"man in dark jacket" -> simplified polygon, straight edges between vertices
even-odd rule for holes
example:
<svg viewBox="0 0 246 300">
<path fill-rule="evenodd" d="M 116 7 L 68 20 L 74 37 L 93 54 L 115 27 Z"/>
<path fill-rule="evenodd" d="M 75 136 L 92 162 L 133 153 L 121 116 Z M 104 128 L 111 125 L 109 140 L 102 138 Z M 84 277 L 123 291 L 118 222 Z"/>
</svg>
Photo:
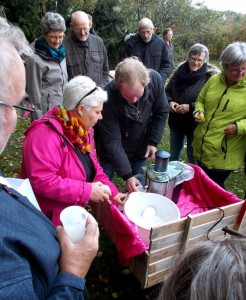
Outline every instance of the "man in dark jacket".
<svg viewBox="0 0 246 300">
<path fill-rule="evenodd" d="M 73 13 L 71 19 L 71 27 L 72 31 L 69 35 L 65 37 L 64 42 L 65 47 L 67 52 L 67 68 L 69 80 L 76 76 L 80 75 L 84 75 L 90 77 L 98 85 L 102 87 L 107 83 L 108 79 L 109 71 L 109 67 L 107 53 L 106 49 L 102 40 L 99 36 L 90 33 L 90 28 L 88 14 L 82 11 L 78 11 Z"/>
<path fill-rule="evenodd" d="M 5 178 L 0 177 L 0 247 L 1 251 L 0 260 L 0 299 L 88 299 L 85 287 L 85 276 L 98 250 L 98 239 L 99 233 L 97 223 L 91 215 L 88 216 L 86 232 L 82 240 L 78 244 L 73 244 L 66 234 L 62 227 L 55 228 L 49 219 L 25 197 L 9 186 Z M 4 19 L 0 17 L 0 100 L 0 153 L 2 152 L 17 121 L 16 109 L 28 111 L 26 107 L 22 106 L 21 100 L 25 95 L 25 70 L 23 62 L 19 54 L 31 55 L 31 50 L 23 33 L 18 27 L 13 27 Z"/>
<path fill-rule="evenodd" d="M 138 59 L 128 58 L 117 65 L 115 72 L 115 80 L 111 81 L 105 88 L 108 93 L 108 100 L 104 105 L 102 114 L 103 118 L 97 127 L 95 136 L 97 152 L 99 157 L 100 162 L 106 174 L 112 179 L 115 170 L 126 182 L 126 187 L 129 192 L 136 191 L 136 187 L 141 183 L 133 176 L 141 172 L 141 166 L 145 166 L 147 160 L 154 159 L 157 148 L 157 144 L 161 141 L 169 110 L 167 101 L 161 76 L 155 70 L 148 70 Z"/>
<path fill-rule="evenodd" d="M 156 70 L 160 74 L 163 79 L 163 83 L 165 83 L 166 79 L 170 72 L 170 64 L 168 51 L 163 39 L 162 39 L 154 33 L 154 28 L 153 24 L 151 20 L 147 18 L 144 18 L 140 20 L 138 27 L 138 32 L 134 35 L 130 36 L 130 38 L 126 39 L 123 54 L 123 58 L 134 56 L 138 57 L 143 63 L 147 67 Z"/>
</svg>

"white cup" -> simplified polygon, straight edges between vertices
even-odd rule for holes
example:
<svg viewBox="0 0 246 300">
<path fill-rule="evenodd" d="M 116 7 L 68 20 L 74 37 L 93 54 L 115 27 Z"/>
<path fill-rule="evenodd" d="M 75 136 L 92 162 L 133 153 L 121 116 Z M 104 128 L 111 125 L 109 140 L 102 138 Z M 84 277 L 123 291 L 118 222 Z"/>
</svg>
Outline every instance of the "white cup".
<svg viewBox="0 0 246 300">
<path fill-rule="evenodd" d="M 100 188 L 104 189 L 109 192 L 110 196 L 111 195 L 111 191 L 109 186 L 105 184 L 102 184 L 101 186 L 100 184 Z"/>
<path fill-rule="evenodd" d="M 86 221 L 88 214 L 88 213 L 83 207 L 77 206 L 70 206 L 66 208 L 60 213 L 60 219 L 63 225 L 65 231 L 73 243 L 78 243 L 83 237 L 86 227 Z"/>
</svg>

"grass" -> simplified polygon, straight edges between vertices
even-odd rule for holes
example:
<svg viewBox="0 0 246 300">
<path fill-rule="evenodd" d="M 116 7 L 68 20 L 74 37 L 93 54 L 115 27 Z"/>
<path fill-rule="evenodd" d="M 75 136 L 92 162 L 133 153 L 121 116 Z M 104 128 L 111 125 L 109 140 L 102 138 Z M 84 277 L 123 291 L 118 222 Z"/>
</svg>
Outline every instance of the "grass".
<svg viewBox="0 0 246 300">
<path fill-rule="evenodd" d="M 103 228 L 100 228 L 100 250 L 96 258 L 93 263 L 87 276 L 87 285 L 91 299 L 98 299 L 102 300 L 115 299 L 139 300 L 148 299 L 153 299 L 158 287 L 154 287 L 146 290 L 141 289 L 140 284 L 133 275 L 128 272 L 128 269 L 119 266 L 116 250 L 114 246 Z M 18 177 L 21 161 L 21 150 L 24 137 L 23 132 L 29 125 L 29 121 L 19 120 L 16 127 L 4 152 L 0 157 L 0 170 L 4 175 L 6 177 Z M 245 191 L 245 176 L 242 168 L 236 173 L 231 174 L 226 183 L 227 188 L 241 198 L 243 198 Z M 158 148 L 169 152 L 169 135 L 168 128 L 166 128 L 163 138 Z M 115 177 L 114 180 L 115 184 L 120 188 L 124 187 L 124 182 L 119 178 Z M 186 162 L 185 147 L 181 157 L 182 161 Z"/>
</svg>

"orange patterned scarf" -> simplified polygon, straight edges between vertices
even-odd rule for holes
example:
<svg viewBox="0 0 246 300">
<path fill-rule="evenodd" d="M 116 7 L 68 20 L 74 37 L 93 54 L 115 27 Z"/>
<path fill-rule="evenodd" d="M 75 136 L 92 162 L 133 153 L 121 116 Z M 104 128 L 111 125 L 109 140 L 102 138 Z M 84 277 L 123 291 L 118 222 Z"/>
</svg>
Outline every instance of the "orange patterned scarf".
<svg viewBox="0 0 246 300">
<path fill-rule="evenodd" d="M 91 146 L 89 140 L 89 136 L 88 134 L 89 132 L 84 122 L 79 118 L 75 116 L 72 110 L 67 110 L 63 107 L 62 103 L 53 113 L 53 115 L 62 125 L 65 136 L 69 139 L 70 142 L 77 145 L 83 154 L 84 154 L 91 151 Z"/>
</svg>

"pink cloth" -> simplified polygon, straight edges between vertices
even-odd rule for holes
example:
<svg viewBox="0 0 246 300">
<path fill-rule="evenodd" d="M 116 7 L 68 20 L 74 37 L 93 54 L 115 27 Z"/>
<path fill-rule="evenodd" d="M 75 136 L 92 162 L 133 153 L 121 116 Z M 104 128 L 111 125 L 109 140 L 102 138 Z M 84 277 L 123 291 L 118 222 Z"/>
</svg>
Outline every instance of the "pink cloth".
<svg viewBox="0 0 246 300">
<path fill-rule="evenodd" d="M 119 211 L 116 205 L 112 203 L 111 206 L 108 202 L 104 202 L 99 204 L 91 203 L 91 207 L 95 212 L 96 214 L 99 209 L 100 213 L 99 223 L 104 227 L 112 241 L 116 245 L 120 265 L 126 266 L 130 264 L 130 259 L 135 256 L 142 254 L 148 248 L 144 243 L 140 236 L 139 237 L 137 226 L 128 219 L 123 213 Z"/>
<path fill-rule="evenodd" d="M 46 215 L 51 209 L 53 213 L 52 220 L 55 226 L 61 224 L 59 216 L 61 211 L 68 206 L 73 205 L 86 206 L 90 198 L 92 188 L 91 183 L 86 182 L 86 173 L 82 164 L 74 150 L 73 146 L 63 135 L 62 125 L 54 119 L 44 117 L 33 122 L 29 128 L 25 132 L 26 138 L 23 145 L 23 159 L 21 169 L 20 178 L 29 178 L 31 184 L 38 202 L 42 210 Z M 95 169 L 95 174 L 94 182 L 100 181 L 110 187 L 113 197 L 119 192 L 114 184 L 110 182 L 107 176 L 99 164 L 94 148 L 93 130 L 90 130 L 90 136 L 91 146 L 92 150 L 90 156 L 91 161 Z M 53 113 L 49 110 L 48 115 Z M 51 122 L 50 126 L 47 121 Z"/>
<path fill-rule="evenodd" d="M 188 181 L 186 181 L 182 184 L 182 188 L 178 200 L 177 205 L 179 208 L 182 218 L 189 214 L 195 214 L 203 212 L 211 209 L 214 207 L 220 207 L 235 203 L 243 200 L 239 198 L 234 194 L 225 190 L 208 177 L 204 171 L 198 166 L 190 164 L 190 165 L 195 171 L 194 178 Z"/>
</svg>

